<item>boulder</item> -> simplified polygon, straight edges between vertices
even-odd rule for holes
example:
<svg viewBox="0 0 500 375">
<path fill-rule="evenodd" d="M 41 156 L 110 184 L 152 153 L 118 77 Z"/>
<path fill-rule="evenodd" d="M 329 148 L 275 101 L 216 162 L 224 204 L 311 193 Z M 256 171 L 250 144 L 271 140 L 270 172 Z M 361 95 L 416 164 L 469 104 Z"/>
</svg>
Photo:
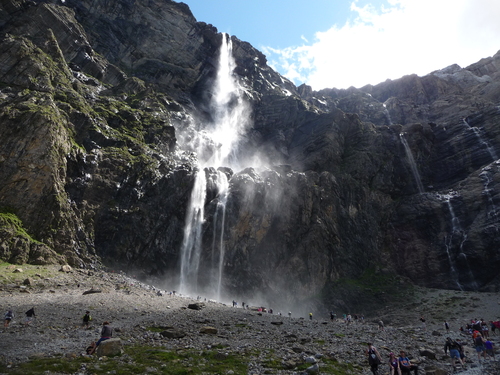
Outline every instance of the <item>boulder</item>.
<svg viewBox="0 0 500 375">
<path fill-rule="evenodd" d="M 181 338 L 186 336 L 186 333 L 183 331 L 179 329 L 174 328 L 170 328 L 160 332 L 161 336 L 168 338 L 172 338 L 176 339 L 177 338 Z"/>
<path fill-rule="evenodd" d="M 66 264 L 67 265 L 62 265 L 59 271 L 62 272 L 63 272 L 67 273 L 72 272 L 72 267 Z"/>
<path fill-rule="evenodd" d="M 200 333 L 205 334 L 217 334 L 218 331 L 217 328 L 210 326 L 205 326 L 200 329 Z"/>
<path fill-rule="evenodd" d="M 419 351 L 420 356 L 424 356 L 431 359 L 436 359 L 436 354 L 433 350 L 425 348 L 421 348 Z"/>
<path fill-rule="evenodd" d="M 194 310 L 200 310 L 204 308 L 205 306 L 205 304 L 201 302 L 195 302 L 197 303 L 192 303 L 188 305 L 188 308 Z"/>
<path fill-rule="evenodd" d="M 319 372 L 319 366 L 317 363 L 311 366 L 306 369 L 306 373 L 311 374 L 318 374 Z"/>
<path fill-rule="evenodd" d="M 120 339 L 118 338 L 112 338 L 101 342 L 97 348 L 96 353 L 98 357 L 99 357 L 108 356 L 106 357 L 120 355 L 122 354 L 122 343 Z"/>
</svg>

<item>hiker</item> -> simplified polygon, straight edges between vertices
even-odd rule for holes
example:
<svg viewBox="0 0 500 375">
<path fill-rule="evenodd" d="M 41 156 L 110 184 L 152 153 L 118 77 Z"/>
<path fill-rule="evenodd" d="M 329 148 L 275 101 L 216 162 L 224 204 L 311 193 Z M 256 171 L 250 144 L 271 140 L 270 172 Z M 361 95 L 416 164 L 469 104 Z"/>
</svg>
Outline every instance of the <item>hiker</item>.
<svg viewBox="0 0 500 375">
<path fill-rule="evenodd" d="M 28 310 L 25 314 L 26 314 L 25 323 L 26 326 L 31 324 L 32 321 L 34 317 L 36 317 L 35 311 L 33 306 L 32 308 Z"/>
<path fill-rule="evenodd" d="M 486 359 L 486 354 L 484 342 L 482 335 L 479 332 L 476 337 L 474 339 L 474 343 L 475 349 L 477 353 L 478 357 L 478 361 L 480 361 L 481 353 L 482 353 L 484 359 Z"/>
<path fill-rule="evenodd" d="M 312 320 L 313 314 L 311 313 L 309 313 L 309 319 Z"/>
<path fill-rule="evenodd" d="M 484 339 L 488 339 L 489 337 L 489 333 L 488 324 L 483 320 L 485 319 L 481 319 L 481 329 L 482 335 Z"/>
<path fill-rule="evenodd" d="M 352 317 L 349 313 L 346 318 L 346 322 L 348 326 L 352 321 Z"/>
<path fill-rule="evenodd" d="M 448 350 L 449 350 L 451 360 L 451 364 L 454 369 L 455 365 L 455 361 L 457 358 L 460 364 L 461 364 L 464 369 L 465 365 L 461 358 L 460 353 L 462 349 L 461 345 L 455 341 L 448 337 L 445 344 L 444 349 L 445 354 L 447 354 Z"/>
<path fill-rule="evenodd" d="M 396 373 L 399 375 L 401 375 L 401 371 L 400 367 L 399 362 L 394 353 L 390 352 L 392 353 L 389 353 L 389 359 L 390 375 L 394 375 Z"/>
<path fill-rule="evenodd" d="M 330 311 L 330 317 L 331 321 L 335 321 L 334 320 L 335 315 L 333 311 Z"/>
<path fill-rule="evenodd" d="M 92 318 L 89 311 L 86 311 L 85 314 L 82 319 L 82 326 L 86 327 L 87 329 L 91 329 L 90 328 L 89 324 L 92 319 Z"/>
<path fill-rule="evenodd" d="M 87 354 L 93 354 L 96 350 L 100 343 L 111 338 L 113 330 L 109 322 L 106 321 L 103 323 L 103 327 L 101 331 L 101 335 L 100 339 L 96 342 L 94 349 L 89 353 Z"/>
<path fill-rule="evenodd" d="M 385 330 L 383 321 L 381 320 L 379 320 L 378 325 L 378 330 L 384 331 Z"/>
<path fill-rule="evenodd" d="M 371 343 L 367 343 L 368 349 L 367 347 L 366 354 L 368 357 L 368 361 L 372 371 L 373 375 L 379 375 L 378 371 L 378 367 L 382 360 L 380 355 L 378 351 Z"/>
<path fill-rule="evenodd" d="M 425 329 L 426 331 L 426 326 L 425 319 L 422 315 L 420 319 L 419 319 L 422 323 L 424 331 Z"/>
<path fill-rule="evenodd" d="M 8 310 L 5 314 L 4 321 L 4 328 L 7 328 L 14 317 L 14 312 L 13 314 L 12 310 Z"/>
<path fill-rule="evenodd" d="M 403 374 L 410 374 L 411 371 L 414 371 L 414 375 L 418 375 L 418 366 L 411 363 L 410 359 L 407 357 L 405 351 L 401 350 L 399 358 L 398 358 L 400 365 L 401 370 Z"/>
<path fill-rule="evenodd" d="M 446 321 L 444 321 L 444 326 L 446 330 L 447 334 L 449 332 L 450 326 L 449 328 L 449 323 Z"/>
<path fill-rule="evenodd" d="M 493 360 L 496 361 L 495 356 L 494 343 L 487 339 L 484 343 L 485 348 L 486 352 L 489 356 L 493 357 Z"/>
</svg>

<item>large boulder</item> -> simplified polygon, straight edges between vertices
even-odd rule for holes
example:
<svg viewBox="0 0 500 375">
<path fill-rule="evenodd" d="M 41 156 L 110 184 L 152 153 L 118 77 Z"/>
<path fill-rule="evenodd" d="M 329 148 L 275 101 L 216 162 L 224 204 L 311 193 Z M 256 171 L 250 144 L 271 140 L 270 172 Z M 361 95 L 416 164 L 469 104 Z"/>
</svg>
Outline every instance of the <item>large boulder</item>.
<svg viewBox="0 0 500 375">
<path fill-rule="evenodd" d="M 96 351 L 97 356 L 101 357 L 104 356 L 108 356 L 106 357 L 121 355 L 122 353 L 122 344 L 121 339 L 117 338 L 113 338 L 102 341 L 97 348 Z"/>
</svg>

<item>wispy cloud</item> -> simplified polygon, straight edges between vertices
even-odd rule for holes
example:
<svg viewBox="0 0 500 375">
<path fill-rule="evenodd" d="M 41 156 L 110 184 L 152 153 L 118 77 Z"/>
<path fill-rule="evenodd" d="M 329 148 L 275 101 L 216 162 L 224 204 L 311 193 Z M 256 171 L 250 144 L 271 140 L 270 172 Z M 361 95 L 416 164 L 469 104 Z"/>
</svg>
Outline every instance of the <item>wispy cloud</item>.
<svg viewBox="0 0 500 375">
<path fill-rule="evenodd" d="M 500 49 L 500 23 L 497 18 L 500 13 L 500 1 L 493 0 L 389 0 L 389 6 L 376 8 L 372 5 L 359 6 L 356 0 L 351 5 L 351 10 L 355 16 L 353 20 L 342 25 L 333 25 L 328 31 L 316 33 L 314 41 L 298 46 L 293 46 L 283 49 L 263 48 L 270 64 L 284 75 L 297 83 L 305 82 L 317 89 L 328 87 L 346 88 L 350 86 L 360 87 L 366 84 L 376 84 L 389 78 L 393 79 L 412 73 L 423 75 L 455 63 L 464 67 L 477 61 L 481 58 L 491 56 Z"/>
</svg>

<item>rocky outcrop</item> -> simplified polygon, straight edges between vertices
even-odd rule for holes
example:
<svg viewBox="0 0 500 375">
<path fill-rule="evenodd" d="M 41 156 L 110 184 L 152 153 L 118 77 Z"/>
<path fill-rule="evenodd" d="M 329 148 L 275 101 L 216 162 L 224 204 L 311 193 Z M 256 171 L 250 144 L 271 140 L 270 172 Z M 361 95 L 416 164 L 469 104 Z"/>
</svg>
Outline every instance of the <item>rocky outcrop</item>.
<svg viewBox="0 0 500 375">
<path fill-rule="evenodd" d="M 224 288 L 229 294 L 242 297 L 266 294 L 269 300 L 293 303 L 309 298 L 311 304 L 327 303 L 345 306 L 345 298 L 357 299 L 355 294 L 331 294 L 348 279 L 365 280 L 369 274 L 390 284 L 407 279 L 422 286 L 477 290 L 498 290 L 500 283 L 496 270 L 500 267 L 498 225 L 500 135 L 498 101 L 500 91 L 499 54 L 465 68 L 451 66 L 422 77 L 414 75 L 358 89 L 314 91 L 305 85 L 298 88 L 268 66 L 265 56 L 247 43 L 232 36 L 235 71 L 253 123 L 245 131 L 238 153 L 257 162 L 241 170 L 222 169 L 230 183 L 222 240 L 225 251 L 223 262 Z M 190 131 L 201 132 L 213 117 L 210 101 L 222 37 L 213 26 L 197 22 L 185 4 L 169 1 L 103 2 L 67 0 L 63 2 L 8 0 L 0 5 L 0 134 L 0 179 L 1 259 L 15 263 L 64 263 L 85 268 L 107 265 L 117 269 L 133 270 L 143 278 L 154 276 L 175 285 L 178 279 L 185 220 L 198 166 L 196 154 L 189 148 Z M 215 170 L 206 168 L 208 192 L 205 204 L 199 284 L 212 289 L 214 266 L 221 260 L 213 250 L 220 199 Z M 373 287 L 356 283 L 356 290 L 372 295 Z M 384 301 L 381 290 L 376 298 Z"/>
</svg>

